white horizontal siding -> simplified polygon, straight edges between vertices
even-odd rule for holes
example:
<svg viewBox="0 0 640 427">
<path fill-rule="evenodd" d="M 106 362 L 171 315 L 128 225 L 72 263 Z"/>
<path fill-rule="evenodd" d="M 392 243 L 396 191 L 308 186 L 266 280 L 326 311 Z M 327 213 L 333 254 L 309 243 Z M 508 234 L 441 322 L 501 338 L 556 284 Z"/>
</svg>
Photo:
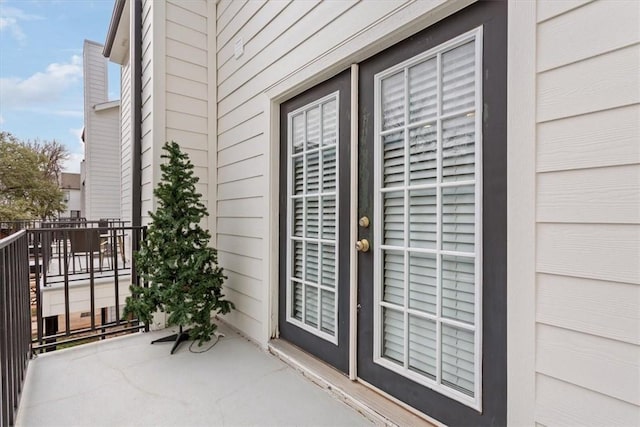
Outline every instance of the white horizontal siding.
<svg viewBox="0 0 640 427">
<path fill-rule="evenodd" d="M 640 229 L 640 225 L 616 224 L 540 223 L 538 227 L 537 240 L 537 268 L 539 272 L 587 278 L 599 280 L 607 280 L 640 285 Z"/>
<path fill-rule="evenodd" d="M 578 115 L 640 103 L 640 43 L 625 48 L 590 58 L 542 73 L 538 74 L 538 102 L 537 117 L 540 122 Z"/>
<path fill-rule="evenodd" d="M 154 114 L 163 114 L 154 110 L 154 96 L 159 96 L 153 93 L 153 84 L 155 80 L 154 71 L 153 49 L 152 42 L 154 35 L 154 25 L 161 25 L 160 23 L 154 24 L 154 4 L 152 0 L 142 0 L 142 70 L 141 85 L 142 89 L 141 102 L 142 109 L 141 120 L 141 220 L 143 225 L 149 224 L 150 218 L 148 212 L 154 212 L 153 194 L 152 194 L 155 183 L 153 169 L 159 165 L 154 165 L 154 158 L 155 152 L 158 148 L 154 146 L 154 121 Z"/>
<path fill-rule="evenodd" d="M 588 279 L 577 277 L 548 274 L 539 274 L 536 297 L 537 321 L 543 323 L 636 345 L 640 345 L 640 287 L 635 284 Z"/>
<path fill-rule="evenodd" d="M 640 192 L 638 188 L 640 184 L 640 164 L 619 166 L 563 171 L 540 173 L 538 179 L 537 216 L 538 222 L 567 222 L 640 224 Z"/>
<path fill-rule="evenodd" d="M 604 167 L 608 166 L 640 163 L 640 145 L 636 142 L 640 140 L 640 105 L 636 104 L 631 106 L 602 111 L 544 123 L 538 125 L 537 134 L 538 139 L 537 150 L 537 171 L 542 172 L 586 168 Z"/>
<path fill-rule="evenodd" d="M 536 422 L 545 425 L 638 425 L 640 421 L 640 91 L 640 3 L 633 1 L 554 1 L 538 0 L 536 61 L 537 78 L 536 211 L 536 366 Z"/>
<path fill-rule="evenodd" d="M 637 426 L 640 418 L 640 410 L 637 406 L 579 386 L 551 377 L 539 373 L 536 377 L 536 418 L 539 423 L 550 426 L 573 426 L 596 427 L 608 426 L 613 427 L 628 427 Z"/>
<path fill-rule="evenodd" d="M 640 359 L 636 345 L 547 325 L 539 324 L 537 330 L 536 367 L 538 372 L 621 400 L 636 405 L 640 405 Z M 601 368 L 606 365 L 606 369 Z"/>
<path fill-rule="evenodd" d="M 95 106 L 108 101 L 107 92 L 107 61 L 102 54 L 103 46 L 96 43 L 85 41 L 83 56 L 84 61 L 83 66 L 85 125 L 84 133 L 85 137 L 85 175 L 83 216 L 90 220 L 97 220 L 101 218 L 117 218 L 121 216 L 121 171 L 120 138 L 120 108 L 116 107 L 99 111 L 95 111 Z"/>
<path fill-rule="evenodd" d="M 603 54 L 640 42 L 640 30 L 637 24 L 638 17 L 640 13 L 640 2 L 634 1 L 618 1 L 613 4 L 606 1 L 595 1 L 577 9 L 572 13 L 568 13 L 543 23 L 538 28 L 538 43 L 546 48 L 539 51 L 537 64 L 539 72 L 546 70 Z M 567 32 L 570 27 L 571 37 Z M 608 30 L 599 31 L 604 28 Z M 593 30 L 598 27 L 598 31 Z"/>
<path fill-rule="evenodd" d="M 543 21 L 560 15 L 591 2 L 593 0 L 564 0 L 560 1 L 554 0 L 539 0 L 537 6 L 537 19 L 539 23 Z"/>
</svg>

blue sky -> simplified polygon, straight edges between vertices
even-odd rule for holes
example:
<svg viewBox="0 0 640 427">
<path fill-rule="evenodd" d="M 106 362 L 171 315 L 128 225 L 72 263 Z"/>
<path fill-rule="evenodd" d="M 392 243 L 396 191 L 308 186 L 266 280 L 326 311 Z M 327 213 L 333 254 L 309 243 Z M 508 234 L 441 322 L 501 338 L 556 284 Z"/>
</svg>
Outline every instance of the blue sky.
<svg viewBox="0 0 640 427">
<path fill-rule="evenodd" d="M 78 172 L 83 150 L 80 134 L 83 127 L 82 46 L 85 39 L 104 43 L 113 7 L 114 0 L 0 0 L 0 130 L 10 132 L 21 139 L 57 140 L 67 146 L 72 156 L 65 166 L 68 171 Z M 119 68 L 112 63 L 109 68 L 109 96 L 110 100 L 119 98 Z"/>
</svg>

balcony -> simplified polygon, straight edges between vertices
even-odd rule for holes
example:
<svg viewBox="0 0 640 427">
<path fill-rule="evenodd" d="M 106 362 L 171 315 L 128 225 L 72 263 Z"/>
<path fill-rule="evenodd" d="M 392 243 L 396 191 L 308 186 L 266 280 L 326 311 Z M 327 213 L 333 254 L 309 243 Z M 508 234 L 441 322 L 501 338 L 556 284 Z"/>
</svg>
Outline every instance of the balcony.
<svg viewBox="0 0 640 427">
<path fill-rule="evenodd" d="M 188 344 L 183 344 L 175 355 L 169 355 L 170 344 L 150 345 L 150 341 L 167 334 L 167 330 L 135 334 L 40 355 L 30 363 L 16 424 L 20 426 L 102 426 L 126 425 L 181 426 L 212 425 L 290 425 L 347 426 L 368 425 L 372 423 L 356 411 L 306 379 L 290 366 L 262 350 L 236 332 L 222 325 L 220 329 L 225 334 L 210 351 L 199 354 L 190 353 Z M 193 351 L 202 351 L 194 344 Z"/>
<path fill-rule="evenodd" d="M 171 344 L 149 344 L 153 339 L 168 335 L 169 331 L 140 332 L 146 328 L 132 319 L 122 322 L 120 314 L 130 283 L 140 283 L 131 256 L 144 237 L 145 230 L 120 224 L 66 224 L 54 223 L 20 231 L 0 240 L 0 363 L 2 377 L 0 408 L 0 426 L 101 425 L 367 425 L 382 418 L 353 408 L 307 379 L 295 365 L 266 352 L 224 324 L 219 329 L 225 334 L 209 351 L 198 353 L 209 346 L 183 344 L 175 355 L 169 355 Z"/>
</svg>

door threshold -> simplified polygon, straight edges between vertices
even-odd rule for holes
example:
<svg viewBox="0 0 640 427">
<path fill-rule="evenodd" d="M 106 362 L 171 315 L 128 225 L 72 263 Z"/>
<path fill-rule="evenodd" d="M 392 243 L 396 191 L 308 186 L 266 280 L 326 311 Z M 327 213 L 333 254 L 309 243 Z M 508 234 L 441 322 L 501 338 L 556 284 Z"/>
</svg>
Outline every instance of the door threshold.
<svg viewBox="0 0 640 427">
<path fill-rule="evenodd" d="M 432 423 L 417 415 L 379 393 L 360 383 L 351 380 L 344 374 L 290 343 L 279 339 L 274 339 L 269 342 L 268 348 L 271 353 L 298 371 L 317 385 L 327 390 L 375 424 L 382 426 L 433 426 L 438 425 Z"/>
</svg>

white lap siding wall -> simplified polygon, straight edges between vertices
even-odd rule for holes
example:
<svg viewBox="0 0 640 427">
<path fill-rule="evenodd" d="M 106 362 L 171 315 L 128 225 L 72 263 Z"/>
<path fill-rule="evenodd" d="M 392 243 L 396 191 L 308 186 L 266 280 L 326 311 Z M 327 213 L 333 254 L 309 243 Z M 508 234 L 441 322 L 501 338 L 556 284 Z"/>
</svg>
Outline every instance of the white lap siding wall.
<svg viewBox="0 0 640 427">
<path fill-rule="evenodd" d="M 107 79 L 107 61 L 102 54 L 103 45 L 85 39 L 83 53 L 84 117 L 85 164 L 84 203 L 82 215 L 90 220 L 97 220 L 101 218 L 115 218 L 120 216 L 120 192 L 119 127 L 119 106 L 117 102 L 107 108 L 99 107 L 108 102 Z"/>
<path fill-rule="evenodd" d="M 120 218 L 125 221 L 131 221 L 132 213 L 132 201 L 131 197 L 132 175 L 132 154 L 132 132 L 131 124 L 132 120 L 132 97 L 131 87 L 132 71 L 128 54 L 121 68 L 121 110 L 120 129 L 121 133 L 120 144 L 121 175 L 120 179 L 121 185 L 121 190 L 120 194 L 121 200 L 121 211 Z"/>
<path fill-rule="evenodd" d="M 544 0 L 537 3 L 536 110 L 536 338 L 536 422 L 545 425 L 567 424 L 584 425 L 637 425 L 640 421 L 640 3 L 636 1 L 592 1 L 553 2 Z"/>
<path fill-rule="evenodd" d="M 215 98 L 209 100 L 210 77 L 208 60 L 209 42 L 209 25 L 213 25 L 215 32 L 215 22 L 207 16 L 214 13 L 215 3 L 202 0 L 161 1 L 143 0 L 142 5 L 142 167 L 141 175 L 142 185 L 142 223 L 149 223 L 148 212 L 156 208 L 153 191 L 160 179 L 160 159 L 164 142 L 173 140 L 179 143 L 190 157 L 200 180 L 196 190 L 202 194 L 205 205 L 209 203 L 209 155 L 215 133 L 210 135 L 209 126 L 215 126 L 215 116 L 209 117 L 209 106 L 215 104 Z M 205 227 L 209 226 L 209 220 L 204 223 Z"/>
</svg>

